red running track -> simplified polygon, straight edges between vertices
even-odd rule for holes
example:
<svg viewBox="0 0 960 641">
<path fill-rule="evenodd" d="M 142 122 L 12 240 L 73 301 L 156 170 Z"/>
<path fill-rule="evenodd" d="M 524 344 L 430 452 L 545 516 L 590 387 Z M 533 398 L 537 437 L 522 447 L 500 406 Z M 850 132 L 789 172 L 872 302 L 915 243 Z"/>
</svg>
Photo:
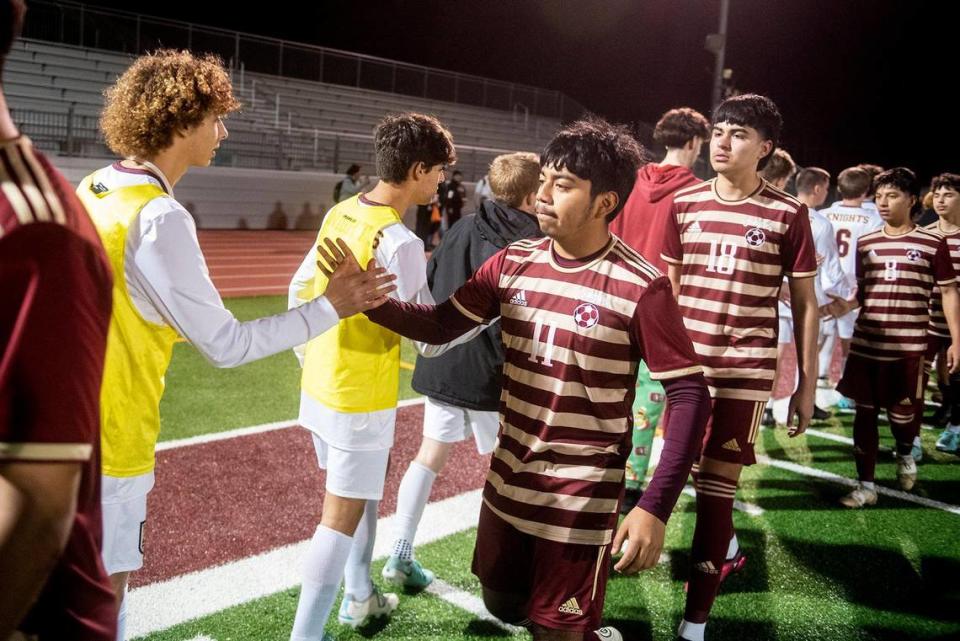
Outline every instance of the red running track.
<svg viewBox="0 0 960 641">
<path fill-rule="evenodd" d="M 286 295 L 291 279 L 316 237 L 316 232 L 305 231 L 247 231 L 225 230 L 199 230 L 198 236 L 213 282 L 223 297 L 274 295 Z"/>
<path fill-rule="evenodd" d="M 324 492 L 324 473 L 318 468 L 311 437 L 305 429 L 295 427 L 158 452 L 155 489 L 149 494 L 148 521 L 145 533 L 145 566 L 132 576 L 132 586 L 141 586 L 260 553 L 310 538 L 319 522 Z M 395 513 L 397 492 L 401 478 L 420 445 L 423 405 L 398 408 L 395 442 L 380 509 L 380 516 Z M 432 487 L 431 502 L 482 487 L 490 457 L 478 455 L 472 438 L 455 446 L 450 462 Z M 378 536 L 391 537 L 392 532 L 379 532 Z"/>
</svg>

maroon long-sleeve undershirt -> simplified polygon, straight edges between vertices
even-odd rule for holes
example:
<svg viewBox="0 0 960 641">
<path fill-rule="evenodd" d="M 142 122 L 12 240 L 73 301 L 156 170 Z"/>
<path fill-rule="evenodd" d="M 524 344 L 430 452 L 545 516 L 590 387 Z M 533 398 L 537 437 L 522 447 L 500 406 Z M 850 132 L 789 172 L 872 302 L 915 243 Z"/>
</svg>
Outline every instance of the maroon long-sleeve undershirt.
<svg viewBox="0 0 960 641">
<path fill-rule="evenodd" d="M 705 380 L 701 373 L 662 381 L 669 407 L 669 426 L 658 466 L 638 506 L 664 522 L 668 520 L 688 477 L 701 443 L 710 409 L 710 397 Z M 383 305 L 366 313 L 371 320 L 409 339 L 430 344 L 443 344 L 451 341 L 475 327 L 479 323 L 464 315 L 450 300 L 435 306 L 400 302 L 392 299 Z"/>
</svg>

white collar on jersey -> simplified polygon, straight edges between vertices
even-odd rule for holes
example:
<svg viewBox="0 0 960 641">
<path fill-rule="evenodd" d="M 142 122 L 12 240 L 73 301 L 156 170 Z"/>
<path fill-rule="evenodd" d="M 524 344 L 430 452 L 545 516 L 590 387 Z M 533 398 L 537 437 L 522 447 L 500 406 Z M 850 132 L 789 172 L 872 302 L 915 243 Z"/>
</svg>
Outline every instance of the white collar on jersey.
<svg viewBox="0 0 960 641">
<path fill-rule="evenodd" d="M 156 175 L 156 176 L 161 182 L 166 192 L 171 198 L 175 198 L 173 188 L 167 177 L 162 170 L 150 161 L 139 159 L 135 157 L 129 157 L 128 160 L 138 163 Z"/>
</svg>

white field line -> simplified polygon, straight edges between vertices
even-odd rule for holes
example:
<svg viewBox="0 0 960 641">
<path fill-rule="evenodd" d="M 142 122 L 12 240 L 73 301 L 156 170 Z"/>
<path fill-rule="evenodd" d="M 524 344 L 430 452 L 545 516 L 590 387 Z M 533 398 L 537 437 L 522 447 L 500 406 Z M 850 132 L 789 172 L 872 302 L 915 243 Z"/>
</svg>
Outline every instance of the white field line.
<svg viewBox="0 0 960 641">
<path fill-rule="evenodd" d="M 857 480 L 832 473 L 791 462 L 772 458 L 758 454 L 756 462 L 793 472 L 802 475 L 823 480 L 850 487 L 854 487 L 858 484 Z M 905 501 L 955 514 L 960 516 L 960 506 L 950 504 L 879 485 L 875 485 L 878 493 Z"/>
<path fill-rule="evenodd" d="M 283 421 L 275 422 L 206 434 L 181 439 L 159 442 L 156 448 L 158 452 L 188 446 L 230 439 L 237 437 L 263 433 L 300 425 L 296 418 Z M 424 396 L 410 399 L 400 400 L 398 404 L 398 408 L 420 405 L 424 403 Z"/>
<path fill-rule="evenodd" d="M 805 432 L 806 434 L 820 438 L 852 446 L 854 442 L 852 438 L 815 429 L 808 428 Z M 879 451 L 883 452 L 887 452 L 891 451 L 891 448 L 884 446 L 880 446 Z"/>
<path fill-rule="evenodd" d="M 475 595 L 459 589 L 439 579 L 435 579 L 426 591 L 472 614 L 478 619 L 489 622 L 514 635 L 524 630 L 523 628 L 507 624 L 494 617 L 485 607 L 481 598 Z"/>
<path fill-rule="evenodd" d="M 129 592 L 127 634 L 132 639 L 156 632 L 297 586 L 301 583 L 301 562 L 309 543 L 309 539 L 260 554 L 134 589 Z M 481 490 L 478 489 L 426 505 L 416 539 L 416 545 L 427 544 L 476 526 L 481 502 Z M 378 529 L 382 534 L 376 541 L 373 553 L 375 560 L 389 555 L 394 527 L 394 515 L 378 519 Z M 462 599 L 452 591 L 449 599 Z"/>
<path fill-rule="evenodd" d="M 734 500 L 733 507 L 737 510 L 753 516 L 762 516 L 766 511 L 761 507 L 755 504 L 750 503 L 738 500 Z M 690 485 L 686 485 L 683 490 L 682 493 L 696 499 L 696 490 Z"/>
</svg>

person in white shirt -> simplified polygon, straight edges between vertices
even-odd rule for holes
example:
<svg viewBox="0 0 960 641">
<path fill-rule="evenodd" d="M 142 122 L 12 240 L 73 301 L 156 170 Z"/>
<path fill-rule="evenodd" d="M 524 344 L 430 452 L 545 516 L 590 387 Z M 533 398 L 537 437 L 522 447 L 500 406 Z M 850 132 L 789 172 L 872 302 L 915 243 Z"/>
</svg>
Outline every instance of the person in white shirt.
<svg viewBox="0 0 960 641">
<path fill-rule="evenodd" d="M 837 185 L 841 200 L 820 212 L 830 223 L 833 229 L 841 267 L 849 294 L 846 298 L 852 302 L 856 293 L 855 259 L 859 238 L 883 226 L 883 222 L 875 207 L 867 207 L 865 199 L 871 188 L 872 175 L 861 166 L 853 166 L 843 170 L 838 176 Z M 842 357 L 841 372 L 849 350 L 859 309 L 854 309 L 830 320 L 835 326 L 835 331 L 830 333 L 830 339 L 825 342 L 821 350 L 821 362 L 826 352 L 832 356 L 834 349 L 834 336 L 841 340 Z M 853 403 L 841 397 L 836 405 L 843 409 L 853 409 Z"/>
<path fill-rule="evenodd" d="M 146 517 L 146 498 L 154 483 L 154 450 L 160 427 L 158 405 L 170 352 L 151 370 L 139 367 L 145 348 L 138 336 L 125 336 L 123 323 L 133 323 L 145 337 L 156 338 L 169 349 L 178 336 L 188 341 L 215 367 L 233 367 L 281 352 L 321 334 L 342 319 L 381 303 L 392 288 L 380 289 L 394 279 L 380 267 L 361 272 L 353 261 L 344 261 L 325 296 L 292 311 L 245 322 L 238 321 L 225 306 L 210 278 L 191 215 L 175 198 L 174 187 L 191 167 L 209 165 L 228 133 L 222 118 L 240 107 L 232 92 L 229 77 L 219 60 L 211 56 L 198 57 L 184 51 L 160 51 L 138 58 L 107 92 L 101 125 L 108 147 L 124 159 L 95 171 L 82 182 L 77 193 L 90 210 L 109 255 L 122 257 L 122 273 L 115 273 L 112 337 L 108 352 L 101 403 L 104 408 L 124 402 L 111 399 L 122 392 L 110 387 L 111 358 L 123 360 L 131 389 L 150 390 L 152 405 L 102 413 L 103 467 L 102 499 L 104 528 L 103 560 L 117 593 L 119 608 L 118 639 L 123 639 L 126 613 L 124 596 L 129 574 L 143 566 L 142 540 Z M 133 423 L 140 429 L 135 437 L 130 436 Z"/>
</svg>

